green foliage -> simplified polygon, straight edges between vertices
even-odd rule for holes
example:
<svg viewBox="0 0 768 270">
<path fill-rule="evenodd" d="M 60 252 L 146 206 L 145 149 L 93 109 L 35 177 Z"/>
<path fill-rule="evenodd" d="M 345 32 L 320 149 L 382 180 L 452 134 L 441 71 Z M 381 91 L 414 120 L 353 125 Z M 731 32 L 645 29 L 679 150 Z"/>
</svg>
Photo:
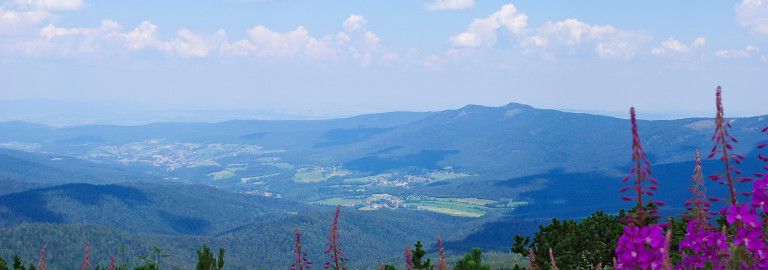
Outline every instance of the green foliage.
<svg viewBox="0 0 768 270">
<path fill-rule="evenodd" d="M 383 266 L 385 267 L 384 268 L 383 270 L 396 270 L 396 266 L 395 268 L 394 264 L 387 264 Z M 380 270 L 382 270 L 380 266 L 375 269 Z"/>
<path fill-rule="evenodd" d="M 26 270 L 26 268 L 23 264 L 22 260 L 21 259 L 18 255 L 14 255 L 13 264 L 12 266 L 13 270 Z"/>
<path fill-rule="evenodd" d="M 454 270 L 490 270 L 490 264 L 482 264 L 482 249 L 478 248 L 473 248 L 471 253 L 467 253 L 457 264 L 454 268 Z"/>
<path fill-rule="evenodd" d="M 535 233 L 533 240 L 528 236 L 517 235 L 511 251 L 525 256 L 529 255 L 528 248 L 533 248 L 535 256 L 535 263 L 544 270 L 552 267 L 549 258 L 549 249 L 551 248 L 557 264 L 560 269 L 594 268 L 601 263 L 605 265 L 611 264 L 618 238 L 623 232 L 624 224 L 619 221 L 620 216 L 626 216 L 622 210 L 618 216 L 607 215 L 602 211 L 598 211 L 579 222 L 568 220 L 560 221 L 554 217 L 552 223 L 546 226 L 539 226 L 539 231 Z"/>
<path fill-rule="evenodd" d="M 10 270 L 7 265 L 7 261 L 3 258 L 2 257 L 1 255 L 0 257 L 0 270 Z"/>
<path fill-rule="evenodd" d="M 426 251 L 422 249 L 423 245 L 418 240 L 415 244 L 415 248 L 412 252 L 412 256 L 411 261 L 415 270 L 421 270 L 432 269 L 431 260 L 432 259 L 427 258 L 426 260 L 422 262 L 422 258 L 426 253 Z"/>
<path fill-rule="evenodd" d="M 224 263 L 223 255 L 224 257 L 224 248 L 219 248 L 218 260 L 214 257 L 214 253 L 210 251 L 210 249 L 207 245 L 203 245 L 203 250 L 197 249 L 198 261 L 196 266 L 196 270 L 222 270 Z"/>
</svg>

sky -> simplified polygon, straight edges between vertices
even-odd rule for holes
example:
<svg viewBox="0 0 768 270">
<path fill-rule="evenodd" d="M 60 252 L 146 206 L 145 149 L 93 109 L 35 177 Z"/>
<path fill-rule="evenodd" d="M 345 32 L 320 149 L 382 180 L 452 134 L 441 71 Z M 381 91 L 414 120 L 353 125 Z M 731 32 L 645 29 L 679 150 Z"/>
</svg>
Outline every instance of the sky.
<svg viewBox="0 0 768 270">
<path fill-rule="evenodd" d="M 0 4 L 0 101 L 49 100 L 98 104 L 126 103 L 161 109 L 214 110 L 264 110 L 320 117 L 394 111 L 435 111 L 459 108 L 468 104 L 499 106 L 514 102 L 541 108 L 624 116 L 633 105 L 641 118 L 713 117 L 715 87 L 722 85 L 726 116 L 768 115 L 768 0 L 719 1 L 681 0 L 502 1 L 488 0 L 249 0 L 164 1 L 6 0 Z"/>
</svg>

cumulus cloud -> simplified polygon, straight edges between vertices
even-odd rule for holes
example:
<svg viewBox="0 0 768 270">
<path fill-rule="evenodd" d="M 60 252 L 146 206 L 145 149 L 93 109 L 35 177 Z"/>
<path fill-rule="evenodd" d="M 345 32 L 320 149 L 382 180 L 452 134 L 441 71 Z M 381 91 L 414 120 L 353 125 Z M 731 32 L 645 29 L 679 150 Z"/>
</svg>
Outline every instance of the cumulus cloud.
<svg viewBox="0 0 768 270">
<path fill-rule="evenodd" d="M 198 57 L 196 58 L 206 57 L 216 50 L 226 39 L 226 32 L 222 29 L 218 30 L 213 36 L 209 37 L 204 36 L 192 33 L 192 32 L 186 29 L 180 29 L 177 34 L 178 38 L 172 40 L 161 44 L 161 49 L 168 52 L 187 58 Z"/>
<path fill-rule="evenodd" d="M 359 15 L 351 14 L 342 24 L 342 25 L 347 31 L 354 32 L 363 30 L 366 27 L 367 21 L 363 16 Z"/>
<path fill-rule="evenodd" d="M 400 61 L 400 56 L 383 46 L 379 37 L 372 31 L 368 29 L 368 22 L 363 16 L 352 14 L 340 24 L 341 31 L 334 35 L 313 36 L 302 26 L 287 32 L 275 32 L 262 24 L 246 30 L 249 38 L 242 40 L 228 41 L 226 32 L 222 29 L 210 35 L 195 33 L 187 29 L 178 30 L 174 38 L 162 40 L 158 37 L 159 27 L 147 21 L 130 30 L 123 30 L 121 25 L 111 20 L 104 20 L 100 27 L 84 28 L 67 28 L 50 24 L 39 29 L 38 34 L 32 41 L 25 41 L 3 46 L 11 51 L 35 56 L 52 55 L 63 57 L 72 57 L 96 55 L 125 54 L 140 50 L 153 50 L 171 56 L 186 58 L 199 58 L 219 55 L 231 57 L 253 57 L 283 59 L 322 60 L 353 60 L 364 66 L 377 62 L 382 63 Z M 9 13 L 1 9 L 5 15 L 2 22 L 6 24 L 19 24 L 24 22 L 17 13 Z M 29 23 L 37 23 L 45 18 L 41 18 L 33 20 Z"/>
<path fill-rule="evenodd" d="M 329 46 L 331 42 L 329 38 L 319 40 L 310 36 L 306 29 L 302 26 L 297 27 L 296 29 L 285 33 L 275 32 L 262 25 L 247 30 L 250 40 L 243 40 L 232 43 L 224 42 L 220 48 L 220 51 L 231 55 L 246 56 L 251 55 L 261 57 L 305 58 L 316 59 L 331 58 L 335 58 L 335 53 Z"/>
<path fill-rule="evenodd" d="M 357 60 L 362 65 L 368 65 L 377 59 L 384 61 L 393 61 L 398 59 L 398 55 L 381 46 L 379 37 L 367 28 L 367 21 L 363 16 L 351 14 L 341 25 L 344 30 L 334 35 L 329 35 L 321 37 L 313 37 L 303 26 L 299 26 L 294 30 L 283 33 L 275 32 L 264 26 L 257 26 L 248 30 L 249 39 L 232 42 L 223 42 L 219 50 L 223 54 L 234 56 L 251 56 L 267 58 L 305 59 L 312 60 L 328 60 L 351 59 Z"/>
<path fill-rule="evenodd" d="M 748 58 L 759 53 L 759 47 L 754 46 L 750 45 L 746 45 L 745 49 L 739 50 L 723 50 L 717 51 L 714 55 L 718 57 L 725 58 Z"/>
<path fill-rule="evenodd" d="M 504 26 L 505 29 L 515 34 L 522 34 L 525 30 L 527 23 L 527 15 L 523 13 L 519 13 L 513 4 L 508 4 L 503 6 L 500 10 L 485 18 L 476 19 L 471 23 L 466 31 L 455 36 L 450 36 L 449 41 L 453 46 L 466 47 L 472 47 L 489 46 L 496 43 L 497 35 L 497 30 Z"/>
<path fill-rule="evenodd" d="M 737 13 L 736 19 L 742 26 L 751 28 L 752 31 L 759 33 L 768 35 L 768 0 L 745 0 L 735 6 L 735 9 Z"/>
<path fill-rule="evenodd" d="M 512 38 L 517 40 L 518 45 L 524 47 L 523 52 L 527 54 L 539 51 L 544 55 L 551 56 L 558 54 L 575 55 L 590 51 L 602 57 L 632 58 L 650 38 L 643 32 L 617 29 L 610 25 L 591 25 L 573 18 L 555 22 L 549 21 L 533 30 L 529 29 L 527 24 L 528 18 L 526 14 L 518 11 L 513 4 L 503 5 L 500 10 L 485 18 L 477 18 L 470 24 L 465 32 L 449 37 L 449 41 L 452 46 L 474 48 L 495 45 L 500 29 L 504 29 L 508 33 L 512 34 Z"/>
<path fill-rule="evenodd" d="M 431 11 L 442 10 L 456 10 L 472 8 L 474 7 L 474 0 L 436 0 L 433 2 L 427 3 L 425 6 L 427 10 Z"/>
<path fill-rule="evenodd" d="M 692 48 L 704 46 L 706 43 L 706 39 L 702 37 L 697 38 L 692 42 L 690 46 L 686 45 L 670 36 L 669 40 L 663 41 L 660 47 L 652 48 L 651 53 L 656 55 L 671 54 L 685 54 L 690 52 Z"/>
<path fill-rule="evenodd" d="M 65 11 L 78 10 L 86 7 L 87 5 L 81 0 L 16 0 L 16 5 L 23 8 L 39 10 L 61 11 Z"/>
<path fill-rule="evenodd" d="M 592 47 L 597 54 L 602 57 L 618 57 L 629 58 L 634 56 L 639 49 L 639 47 L 649 39 L 644 33 L 617 29 L 610 25 L 601 26 L 588 24 L 575 19 L 567 19 L 563 21 L 553 22 L 549 21 L 537 28 L 536 35 L 530 38 L 525 44 L 549 50 L 564 50 L 566 54 L 576 54 L 580 46 Z"/>
<path fill-rule="evenodd" d="M 697 37 L 692 44 L 692 47 L 701 47 L 705 45 L 706 45 L 706 39 L 702 37 Z"/>
<path fill-rule="evenodd" d="M 128 48 L 133 50 L 137 50 L 142 49 L 148 47 L 154 47 L 159 46 L 159 42 L 156 37 L 158 27 L 147 21 L 143 21 L 138 27 L 124 35 L 125 39 L 125 43 Z"/>
<path fill-rule="evenodd" d="M 30 43 L 28 50 L 36 50 L 32 53 L 51 53 L 62 56 L 68 56 L 100 52 L 105 46 L 110 48 L 109 44 L 119 43 L 121 38 L 119 32 L 121 27 L 117 22 L 110 20 L 103 20 L 100 27 L 90 28 L 68 28 L 58 27 L 50 24 L 42 28 L 38 34 L 45 39 L 36 42 Z"/>
<path fill-rule="evenodd" d="M 186 29 L 178 30 L 177 38 L 167 41 L 157 40 L 157 26 L 147 21 L 142 22 L 139 26 L 128 32 L 122 32 L 122 26 L 113 20 L 103 20 L 101 26 L 93 28 L 69 28 L 59 27 L 49 24 L 40 30 L 39 35 L 42 39 L 24 44 L 24 52 L 33 55 L 40 55 L 51 54 L 66 57 L 97 54 L 120 54 L 132 51 L 150 48 L 181 57 L 205 57 L 218 50 L 219 45 L 227 39 L 224 30 L 220 30 L 210 37 L 196 34 Z"/>
<path fill-rule="evenodd" d="M 9 10 L 3 7 L 0 7 L 0 33 L 8 33 L 19 32 L 30 26 L 38 25 L 51 17 L 51 14 L 47 11 L 37 10 L 25 11 Z"/>
</svg>

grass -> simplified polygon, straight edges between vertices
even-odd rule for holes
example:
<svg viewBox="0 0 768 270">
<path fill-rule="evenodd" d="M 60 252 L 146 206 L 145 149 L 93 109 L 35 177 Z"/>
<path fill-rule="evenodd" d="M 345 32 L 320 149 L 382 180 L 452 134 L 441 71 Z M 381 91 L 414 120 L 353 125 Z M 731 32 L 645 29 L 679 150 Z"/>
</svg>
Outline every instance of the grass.
<svg viewBox="0 0 768 270">
<path fill-rule="evenodd" d="M 241 178 L 241 183 L 246 183 L 250 181 L 257 180 L 263 178 L 275 176 L 280 174 L 278 173 L 272 173 L 274 174 L 260 175 L 262 176 L 248 177 Z M 261 182 L 254 183 L 252 184 L 264 183 L 263 181 L 259 181 Z"/>
<path fill-rule="evenodd" d="M 417 205 L 417 209 L 421 209 L 438 213 L 456 216 L 469 217 L 479 217 L 483 216 L 485 213 L 483 210 L 481 213 L 465 211 L 456 209 L 431 206 L 421 205 Z"/>
<path fill-rule="evenodd" d="M 347 170 L 331 170 L 319 168 L 299 168 L 293 178 L 294 182 L 301 183 L 312 183 L 325 181 L 332 177 L 337 176 L 345 176 L 351 174 L 351 172 Z"/>
<path fill-rule="evenodd" d="M 383 177 L 388 177 L 392 175 L 390 174 L 380 174 L 376 175 L 363 177 L 355 178 L 344 179 L 343 181 L 346 183 L 367 183 L 371 182 L 371 180 Z"/>
<path fill-rule="evenodd" d="M 448 198 L 444 199 L 437 199 L 440 200 L 445 200 L 458 202 L 475 205 L 484 206 L 489 204 L 496 203 L 496 201 L 483 199 L 471 198 Z"/>
<path fill-rule="evenodd" d="M 435 198 L 425 200 L 411 201 L 404 203 L 405 205 L 414 206 L 421 210 L 425 210 L 449 215 L 469 217 L 479 217 L 485 215 L 486 213 L 484 205 L 492 203 L 495 203 L 495 201 L 472 198 Z"/>
<path fill-rule="evenodd" d="M 198 162 L 197 162 L 191 165 L 187 166 L 187 168 L 191 168 L 207 166 L 221 166 L 218 162 L 211 160 L 206 160 Z"/>
<path fill-rule="evenodd" d="M 242 170 L 246 170 L 244 168 L 240 167 L 230 167 L 217 172 L 210 173 L 207 175 L 212 176 L 213 176 L 214 180 L 221 180 L 233 177 L 236 175 L 236 171 Z"/>
<path fill-rule="evenodd" d="M 295 167 L 295 165 L 288 163 L 268 163 L 269 165 L 282 169 L 294 169 Z"/>
<path fill-rule="evenodd" d="M 363 201 L 359 199 L 342 198 L 336 197 L 335 198 L 331 198 L 314 202 L 314 204 L 329 205 L 340 205 L 344 206 L 353 203 L 360 203 Z"/>
<path fill-rule="evenodd" d="M 326 180 L 327 179 L 323 176 L 323 172 L 317 171 L 311 171 L 309 172 L 297 172 L 294 176 L 293 178 L 294 182 L 303 183 L 308 183 L 321 182 Z"/>
<path fill-rule="evenodd" d="M 235 173 L 236 172 L 225 169 L 217 172 L 209 173 L 208 176 L 212 176 L 214 179 L 215 180 L 221 180 L 229 178 L 235 176 Z"/>
<path fill-rule="evenodd" d="M 440 172 L 436 173 L 431 173 L 426 175 L 431 178 L 439 181 L 452 179 L 466 177 L 471 175 L 463 173 L 443 172 Z"/>
</svg>

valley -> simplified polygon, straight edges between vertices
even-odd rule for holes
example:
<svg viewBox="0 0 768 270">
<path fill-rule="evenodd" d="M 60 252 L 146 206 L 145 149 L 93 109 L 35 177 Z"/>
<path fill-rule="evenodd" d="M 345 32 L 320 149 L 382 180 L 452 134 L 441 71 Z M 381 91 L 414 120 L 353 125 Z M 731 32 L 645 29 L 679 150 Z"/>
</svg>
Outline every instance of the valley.
<svg viewBox="0 0 768 270">
<path fill-rule="evenodd" d="M 434 257 L 434 237 L 442 234 L 447 250 L 454 257 L 477 245 L 489 252 L 508 252 L 513 234 L 531 234 L 554 217 L 581 219 L 598 210 L 614 213 L 632 206 L 615 194 L 621 187 L 630 161 L 628 119 L 542 110 L 515 103 L 499 107 L 468 106 L 457 110 L 423 113 L 387 113 L 332 120 L 238 121 L 203 123 L 155 123 L 141 126 L 83 126 L 58 128 L 8 121 L 0 124 L 0 185 L 7 188 L 0 193 L 0 254 L 19 251 L 29 259 L 44 242 L 63 249 L 52 253 L 65 266 L 75 257 L 55 252 L 76 248 L 86 238 L 94 239 L 93 247 L 115 255 L 115 247 L 124 244 L 134 247 L 128 256 L 135 259 L 154 246 L 161 246 L 173 254 L 167 261 L 179 265 L 194 260 L 190 255 L 204 244 L 232 250 L 232 266 L 289 264 L 291 234 L 297 227 L 306 230 L 307 245 L 320 253 L 335 205 L 343 206 L 341 231 L 361 246 L 350 253 L 360 268 L 378 263 L 374 260 L 395 257 L 403 251 L 398 248 L 421 239 Z M 686 209 L 679 207 L 690 195 L 682 191 L 688 189 L 694 149 L 707 149 L 710 119 L 639 121 L 642 133 L 648 134 L 644 146 L 660 183 L 656 196 L 672 206 L 663 209 L 664 215 L 678 215 Z M 755 130 L 768 125 L 768 116 L 734 119 L 733 136 L 740 138 L 734 150 L 752 158 L 757 155 L 756 145 L 768 142 L 768 138 Z M 745 172 L 761 171 L 762 163 L 748 158 L 740 167 Z M 716 160 L 705 160 L 702 164 L 709 174 L 721 168 Z M 709 186 L 711 192 L 722 192 L 722 185 Z M 279 250 L 272 254 L 259 253 L 261 249 Z M 66 235 L 65 239 L 52 239 L 50 235 Z M 33 230 L 42 237 L 29 237 Z"/>
</svg>

